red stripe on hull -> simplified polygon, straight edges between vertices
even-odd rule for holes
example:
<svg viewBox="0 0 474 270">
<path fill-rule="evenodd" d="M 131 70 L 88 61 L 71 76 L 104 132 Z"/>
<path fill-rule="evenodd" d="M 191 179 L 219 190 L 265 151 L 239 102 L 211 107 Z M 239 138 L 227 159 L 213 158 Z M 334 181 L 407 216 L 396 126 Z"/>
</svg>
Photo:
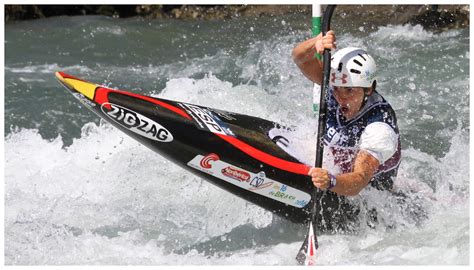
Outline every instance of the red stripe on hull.
<svg viewBox="0 0 474 270">
<path fill-rule="evenodd" d="M 96 92 L 94 100 L 98 103 L 101 104 L 109 102 L 108 98 L 108 94 L 111 92 L 119 93 L 125 95 L 133 97 L 150 102 L 165 108 L 174 112 L 190 120 L 192 120 L 191 116 L 190 116 L 183 110 L 167 103 L 155 99 L 150 97 L 132 93 L 123 91 L 110 89 L 101 87 L 100 87 L 96 89 Z"/>
<path fill-rule="evenodd" d="M 230 136 L 219 134 L 215 134 L 243 152 L 256 159 L 264 163 L 272 166 L 279 169 L 298 174 L 307 175 L 309 171 L 310 167 L 306 165 L 299 163 L 290 162 L 273 156 L 255 148 L 245 143 L 240 140 Z"/>
</svg>

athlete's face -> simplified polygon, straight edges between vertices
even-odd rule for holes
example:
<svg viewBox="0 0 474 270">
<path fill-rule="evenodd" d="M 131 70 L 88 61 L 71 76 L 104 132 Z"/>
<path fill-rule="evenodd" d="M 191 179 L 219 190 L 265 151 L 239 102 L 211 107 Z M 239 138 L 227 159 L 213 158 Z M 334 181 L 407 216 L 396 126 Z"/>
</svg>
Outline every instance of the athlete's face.
<svg viewBox="0 0 474 270">
<path fill-rule="evenodd" d="M 340 106 L 340 109 L 346 119 L 351 119 L 357 115 L 363 102 L 364 96 L 364 88 L 358 87 L 339 87 L 333 86 L 335 98 Z"/>
</svg>

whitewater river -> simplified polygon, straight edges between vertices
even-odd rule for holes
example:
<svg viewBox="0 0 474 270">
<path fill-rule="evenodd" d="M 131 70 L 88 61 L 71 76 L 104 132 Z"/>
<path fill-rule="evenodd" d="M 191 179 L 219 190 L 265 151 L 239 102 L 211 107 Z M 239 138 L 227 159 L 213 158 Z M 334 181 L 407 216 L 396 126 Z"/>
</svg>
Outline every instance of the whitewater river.
<svg viewBox="0 0 474 270">
<path fill-rule="evenodd" d="M 240 18 L 232 21 L 186 22 L 171 20 L 116 19 L 98 16 L 52 18 L 5 24 L 5 264 L 11 265 L 296 265 L 295 258 L 307 229 L 275 217 L 270 213 L 228 193 L 185 171 L 126 136 L 83 107 L 56 82 L 53 72 L 60 71 L 111 87 L 253 115 L 295 127 L 307 148 L 312 149 L 315 129 L 311 108 L 312 84 L 301 75 L 290 57 L 294 45 L 310 36 L 310 18 L 299 15 L 268 18 Z M 363 227 L 355 234 L 321 235 L 317 263 L 321 265 L 465 265 L 469 263 L 469 44 L 469 29 L 435 32 L 426 31 L 420 26 L 401 25 L 381 26 L 334 23 L 339 47 L 358 46 L 366 48 L 377 59 L 379 70 L 378 90 L 393 106 L 397 114 L 402 138 L 402 157 L 396 188 L 411 193 L 410 202 L 425 210 L 427 218 L 417 222 L 402 208 L 389 204 L 390 198 L 371 189 L 364 190 L 361 195 L 382 214 L 383 222 L 373 228 Z"/>
</svg>

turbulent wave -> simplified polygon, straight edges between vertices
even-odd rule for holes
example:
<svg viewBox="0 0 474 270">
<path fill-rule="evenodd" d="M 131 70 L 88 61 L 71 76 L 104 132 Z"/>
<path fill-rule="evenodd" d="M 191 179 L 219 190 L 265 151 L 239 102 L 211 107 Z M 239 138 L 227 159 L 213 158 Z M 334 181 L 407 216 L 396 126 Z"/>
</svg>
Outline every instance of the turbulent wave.
<svg viewBox="0 0 474 270">
<path fill-rule="evenodd" d="M 5 218 L 6 238 L 16 241 L 6 241 L 6 256 L 8 264 L 100 264 L 104 263 L 161 264 L 182 264 L 182 259 L 173 251 L 186 250 L 186 264 L 241 264 L 243 259 L 263 252 L 262 261 L 248 262 L 252 264 L 292 264 L 292 254 L 298 250 L 300 242 L 296 240 L 282 239 L 277 228 L 272 228 L 272 216 L 267 212 L 227 193 L 190 174 L 123 135 L 108 124 L 88 124 L 83 129 L 83 135 L 67 148 L 63 148 L 62 139 L 45 140 L 34 130 L 21 130 L 9 135 L 5 142 L 6 156 L 6 214 Z M 383 226 L 373 229 L 365 229 L 358 235 L 320 236 L 320 264 L 333 264 L 336 259 L 338 264 L 369 263 L 362 259 L 371 254 L 370 260 L 383 264 L 433 264 L 462 264 L 468 253 L 468 242 L 462 236 L 469 235 L 468 194 L 469 178 L 464 174 L 469 166 L 467 159 L 461 158 L 468 143 L 462 131 L 454 140 L 451 149 L 443 159 L 447 164 L 414 149 L 405 149 L 398 185 L 402 190 L 416 190 L 417 202 L 429 212 L 429 219 L 419 227 L 407 215 L 410 209 L 398 209 L 382 194 L 372 190 L 362 193 L 371 206 L 381 209 L 382 217 L 398 226 L 393 232 Z M 281 238 L 275 243 L 269 246 L 261 245 L 267 241 L 255 237 L 246 241 L 258 241 L 241 250 L 238 242 L 255 233 L 267 238 Z M 445 226 L 454 227 L 450 232 L 454 239 L 444 236 L 441 243 L 435 235 L 443 235 Z M 291 228 L 290 224 L 283 223 L 279 229 L 301 234 L 301 228 Z M 432 181 L 431 186 L 424 179 Z M 246 230 L 239 232 L 243 225 Z"/>
</svg>

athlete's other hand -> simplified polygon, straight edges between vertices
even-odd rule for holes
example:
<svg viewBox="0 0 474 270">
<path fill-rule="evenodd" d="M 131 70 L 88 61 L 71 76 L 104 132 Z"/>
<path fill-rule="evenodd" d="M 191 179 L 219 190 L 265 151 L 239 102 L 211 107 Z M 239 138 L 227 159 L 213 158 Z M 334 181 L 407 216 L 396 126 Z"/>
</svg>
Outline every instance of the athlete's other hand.
<svg viewBox="0 0 474 270">
<path fill-rule="evenodd" d="M 330 30 L 330 32 L 329 30 L 323 38 L 322 33 L 319 34 L 316 38 L 315 46 L 314 47 L 318 53 L 322 55 L 324 51 L 324 49 L 336 49 L 336 37 L 334 31 Z"/>
<path fill-rule="evenodd" d="M 311 176 L 314 186 L 320 189 L 325 190 L 330 186 L 330 180 L 329 173 L 327 170 L 320 168 L 316 168 L 314 167 L 309 170 L 308 175 Z"/>
</svg>

